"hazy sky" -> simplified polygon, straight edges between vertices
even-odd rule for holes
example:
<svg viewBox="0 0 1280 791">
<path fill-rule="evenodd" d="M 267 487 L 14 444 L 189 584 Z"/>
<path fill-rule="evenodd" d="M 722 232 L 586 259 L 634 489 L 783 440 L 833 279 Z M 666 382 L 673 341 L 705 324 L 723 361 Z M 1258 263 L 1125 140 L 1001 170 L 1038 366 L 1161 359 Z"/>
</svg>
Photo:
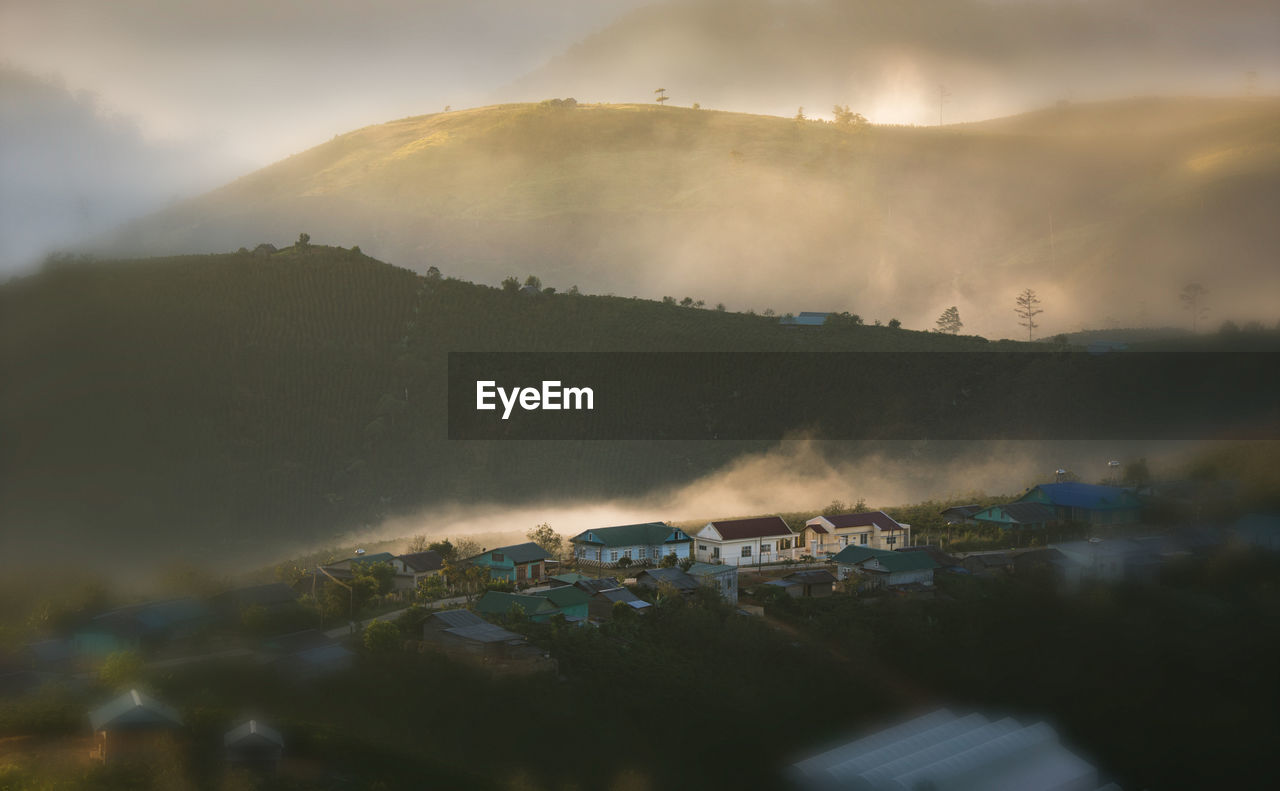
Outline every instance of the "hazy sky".
<svg viewBox="0 0 1280 791">
<path fill-rule="evenodd" d="M 485 102 L 496 88 L 535 67 L 638 4 L 640 0 L 373 0 L 357 3 L 328 0 L 111 0 L 4 0 L 0 5 L 0 48 L 9 64 L 42 75 L 59 74 L 71 88 L 96 92 L 104 108 L 135 117 L 147 137 L 199 142 L 211 157 L 265 164 L 351 129 L 396 118 Z"/>
</svg>

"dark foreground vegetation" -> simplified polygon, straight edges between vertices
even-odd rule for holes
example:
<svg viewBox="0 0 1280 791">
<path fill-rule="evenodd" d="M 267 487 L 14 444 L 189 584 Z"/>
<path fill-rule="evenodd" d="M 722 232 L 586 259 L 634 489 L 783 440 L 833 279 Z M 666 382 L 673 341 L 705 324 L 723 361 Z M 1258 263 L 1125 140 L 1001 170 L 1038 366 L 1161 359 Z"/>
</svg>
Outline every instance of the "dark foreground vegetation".
<svg viewBox="0 0 1280 791">
<path fill-rule="evenodd" d="M 705 588 L 689 600 L 668 591 L 646 595 L 657 604 L 644 616 L 621 612 L 600 628 L 528 622 L 516 611 L 501 621 L 553 655 L 558 671 L 506 677 L 416 646 L 424 611 L 413 609 L 377 640 L 352 638 L 358 656 L 352 668 L 307 682 L 252 663 L 217 662 L 165 668 L 108 664 L 91 679 L 47 687 L 35 697 L 0 706 L 0 742 L 10 749 L 0 760 L 0 787 L 7 791 L 134 788 L 414 789 L 426 787 L 520 789 L 776 788 L 785 765 L 834 741 L 922 708 L 944 705 L 1052 721 L 1066 742 L 1126 788 L 1251 787 L 1280 735 L 1273 707 L 1280 692 L 1273 662 L 1280 645 L 1280 559 L 1258 550 L 1229 548 L 1166 566 L 1157 584 L 1092 586 L 1069 596 L 1039 574 L 987 579 L 942 574 L 936 592 L 793 599 L 756 588 L 746 600 L 765 604 L 766 617 L 740 615 Z M 75 751 L 87 735 L 85 712 L 117 688 L 140 685 L 179 710 L 187 724 L 181 742 L 142 768 L 95 767 Z M 221 757 L 219 735 L 250 712 L 287 733 L 287 759 L 277 777 L 256 779 L 228 771 Z"/>
</svg>

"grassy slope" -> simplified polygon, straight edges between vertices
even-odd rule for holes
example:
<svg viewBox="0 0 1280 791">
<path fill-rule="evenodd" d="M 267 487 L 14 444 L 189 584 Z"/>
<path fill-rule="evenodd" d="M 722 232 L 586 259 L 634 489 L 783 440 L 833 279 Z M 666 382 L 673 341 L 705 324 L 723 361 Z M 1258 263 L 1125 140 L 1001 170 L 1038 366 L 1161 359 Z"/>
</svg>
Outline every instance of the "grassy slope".
<svg viewBox="0 0 1280 791">
<path fill-rule="evenodd" d="M 1280 101 L 1260 100 L 1142 100 L 1065 107 L 998 121 L 939 129 L 871 127 L 856 130 L 774 117 L 646 105 L 505 105 L 410 118 L 357 130 L 131 226 L 119 238 L 119 248 L 154 253 L 226 250 L 265 239 L 280 243 L 307 229 L 323 241 L 355 242 L 379 257 L 420 271 L 433 264 L 450 274 L 491 283 L 509 274 L 537 271 L 549 284 L 653 297 L 669 294 L 784 311 L 843 309 L 886 320 L 895 314 L 910 326 L 929 326 L 944 306 L 957 304 L 970 329 L 987 335 L 1015 334 L 1011 295 L 1030 285 L 1046 296 L 1046 331 L 1057 332 L 1110 314 L 1132 321 L 1142 300 L 1158 316 L 1187 279 L 1209 279 L 1220 300 L 1250 311 L 1280 233 L 1268 217 L 1280 178 Z M 1248 288 L 1231 290 L 1249 272 Z"/>
<path fill-rule="evenodd" d="M 271 550 L 272 542 L 305 537 L 313 541 L 433 503 L 507 501 L 539 497 L 608 497 L 683 482 L 763 443 L 450 443 L 445 440 L 445 353 L 449 350 L 886 350 L 992 348 L 983 341 L 869 327 L 810 332 L 782 329 L 775 319 L 677 307 L 633 299 L 560 295 L 531 298 L 452 280 L 434 282 L 347 250 L 316 247 L 304 254 L 290 248 L 266 259 L 247 255 L 195 256 L 57 268 L 0 287 L 0 434 L 1 534 L 9 551 L 101 552 L 112 558 L 189 554 L 213 556 Z"/>
</svg>

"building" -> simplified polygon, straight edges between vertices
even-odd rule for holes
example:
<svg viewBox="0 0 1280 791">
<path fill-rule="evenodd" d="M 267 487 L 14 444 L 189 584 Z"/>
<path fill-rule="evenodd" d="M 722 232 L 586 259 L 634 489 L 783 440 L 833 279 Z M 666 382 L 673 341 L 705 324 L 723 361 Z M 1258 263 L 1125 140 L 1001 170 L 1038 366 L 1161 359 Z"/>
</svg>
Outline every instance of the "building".
<svg viewBox="0 0 1280 791">
<path fill-rule="evenodd" d="M 1142 504 L 1138 497 L 1127 488 L 1074 482 L 1060 482 L 1035 486 L 1021 497 L 1018 502 L 1042 503 L 1053 508 L 1058 522 L 1073 522 L 1099 526 L 1130 524 L 1140 521 Z"/>
<path fill-rule="evenodd" d="M 120 650 L 147 650 L 163 644 L 190 638 L 212 623 L 214 612 L 207 604 L 191 596 L 174 599 L 149 602 L 113 610 L 96 616 L 74 633 L 72 640 L 74 652 L 82 656 L 103 656 Z"/>
<path fill-rule="evenodd" d="M 636 575 L 636 586 L 654 589 L 659 589 L 663 584 L 668 585 L 683 594 L 691 594 L 698 589 L 700 582 L 679 568 L 674 567 L 670 568 L 661 568 L 644 570 Z"/>
<path fill-rule="evenodd" d="M 731 565 L 699 563 L 695 562 L 685 572 L 700 585 L 715 589 L 727 603 L 736 605 L 738 601 L 738 572 L 737 567 Z"/>
<path fill-rule="evenodd" d="M 960 566 L 971 574 L 988 576 L 1010 572 L 1011 560 L 1010 552 L 1003 550 L 993 550 L 968 553 L 961 560 Z"/>
<path fill-rule="evenodd" d="M 833 592 L 833 586 L 836 580 L 835 576 L 825 569 L 819 569 L 795 572 L 780 579 L 771 581 L 765 584 L 783 589 L 788 595 L 798 598 L 805 597 L 814 598 L 831 596 Z"/>
<path fill-rule="evenodd" d="M 353 665 L 354 653 L 338 642 L 324 633 L 313 629 L 307 629 L 274 637 L 264 643 L 261 650 L 286 676 L 301 679 L 320 677 L 348 669 Z"/>
<path fill-rule="evenodd" d="M 624 587 L 614 587 L 596 591 L 590 595 L 588 612 L 591 619 L 597 621 L 612 620 L 615 608 L 619 603 L 638 613 L 644 613 L 652 606 Z"/>
<path fill-rule="evenodd" d="M 974 524 L 973 517 L 978 512 L 983 510 L 982 505 L 972 504 L 970 505 L 954 506 L 943 510 L 939 513 L 944 517 L 944 522 L 949 525 L 967 525 Z"/>
<path fill-rule="evenodd" d="M 412 577 L 412 585 L 415 590 L 418 584 L 427 578 L 442 575 L 444 562 L 442 556 L 436 551 L 430 550 L 420 552 L 410 553 L 397 556 L 406 573 Z"/>
<path fill-rule="evenodd" d="M 898 522 L 883 511 L 818 516 L 807 521 L 801 533 L 801 544 L 806 553 L 815 558 L 822 558 L 839 552 L 847 546 L 855 545 L 877 549 L 892 550 L 910 546 L 910 525 Z"/>
<path fill-rule="evenodd" d="M 1054 507 L 1040 502 L 1023 502 L 1019 501 L 985 508 L 972 515 L 973 522 L 981 526 L 1005 529 L 1042 529 L 1055 524 L 1059 521 Z"/>
<path fill-rule="evenodd" d="M 872 588 L 891 587 L 913 584 L 932 586 L 934 570 L 939 566 L 927 552 L 898 552 L 859 546 L 849 546 L 836 555 L 833 559 L 837 566 L 837 577 L 840 581 L 856 577 L 861 585 Z"/>
<path fill-rule="evenodd" d="M 433 613 L 423 623 L 423 641 L 437 646 L 450 653 L 504 656 L 517 646 L 525 646 L 527 642 L 523 636 L 486 621 L 474 613 L 467 610 L 459 609 Z"/>
<path fill-rule="evenodd" d="M 656 565 L 666 556 L 673 555 L 679 560 L 689 557 L 692 540 L 685 532 L 660 522 L 647 523 L 598 528 L 585 531 L 571 538 L 574 556 L 580 563 L 607 566 L 612 566 L 625 557 L 633 563 L 648 561 Z"/>
<path fill-rule="evenodd" d="M 572 620 L 585 620 L 588 616 L 588 604 L 591 596 L 572 585 L 547 590 L 531 595 L 491 591 L 487 591 L 476 603 L 476 612 L 493 617 L 507 617 L 514 607 L 520 607 L 530 621 L 541 623 L 546 622 L 559 613 Z"/>
<path fill-rule="evenodd" d="M 142 762 L 156 757 L 157 752 L 171 748 L 184 722 L 175 710 L 139 692 L 135 689 L 90 712 L 89 719 L 95 737 L 92 757 L 105 762 L 132 761 Z"/>
<path fill-rule="evenodd" d="M 695 537 L 696 546 L 695 559 L 701 562 L 737 565 L 760 565 L 794 558 L 794 552 L 797 536 L 782 518 L 777 516 L 744 519 L 712 521 L 698 531 Z"/>
<path fill-rule="evenodd" d="M 904 789 L 929 789 L 933 791 L 988 791 L 992 789 L 1017 789 L 1021 791 L 1120 791 L 1114 784 L 1103 785 L 1094 766 L 1063 746 L 1053 728 L 1042 722 L 1025 726 L 1011 718 L 991 719 L 976 713 L 961 717 L 946 710 L 939 710 L 841 745 L 796 763 L 788 769 L 792 787 L 804 791 L 853 788 L 881 791 Z"/>
<path fill-rule="evenodd" d="M 827 317 L 831 315 L 829 312 L 812 312 L 802 311 L 798 315 L 781 317 L 778 323 L 782 326 L 795 327 L 821 327 L 826 323 Z"/>
<path fill-rule="evenodd" d="M 504 580 L 514 582 L 519 585 L 530 584 L 543 578 L 546 570 L 545 561 L 551 557 L 544 549 L 531 541 L 521 544 L 502 547 L 486 551 L 466 560 L 471 564 L 487 568 L 492 579 Z"/>
<path fill-rule="evenodd" d="M 259 721 L 251 719 L 227 732 L 224 736 L 224 749 L 227 762 L 236 766 L 259 772 L 271 773 L 276 770 L 283 754 L 284 740 L 279 732 Z"/>
</svg>

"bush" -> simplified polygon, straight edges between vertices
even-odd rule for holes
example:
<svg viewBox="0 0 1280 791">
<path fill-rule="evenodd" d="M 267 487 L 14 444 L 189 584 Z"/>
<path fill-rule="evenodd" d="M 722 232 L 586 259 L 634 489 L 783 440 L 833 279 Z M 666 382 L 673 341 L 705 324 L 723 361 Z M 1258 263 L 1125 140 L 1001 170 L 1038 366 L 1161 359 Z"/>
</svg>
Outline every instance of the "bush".
<svg viewBox="0 0 1280 791">
<path fill-rule="evenodd" d="M 363 635 L 363 643 L 366 650 L 373 654 L 384 654 L 391 653 L 399 649 L 401 642 L 400 629 L 390 621 L 373 621 L 365 629 Z"/>
</svg>

